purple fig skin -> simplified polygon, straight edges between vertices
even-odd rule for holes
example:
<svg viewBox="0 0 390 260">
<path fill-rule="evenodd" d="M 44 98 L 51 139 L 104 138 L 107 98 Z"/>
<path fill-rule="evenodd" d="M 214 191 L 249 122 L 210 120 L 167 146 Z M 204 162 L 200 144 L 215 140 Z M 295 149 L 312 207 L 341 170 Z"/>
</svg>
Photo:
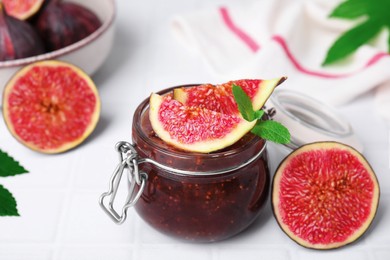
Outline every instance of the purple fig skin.
<svg viewBox="0 0 390 260">
<path fill-rule="evenodd" d="M 36 21 L 35 26 L 42 39 L 44 40 L 45 46 L 48 51 L 54 51 L 72 44 L 79 41 L 88 36 L 98 29 L 101 25 L 101 22 L 94 13 L 84 7 L 74 3 L 57 1 L 54 0 L 45 5 L 41 11 Z"/>
<path fill-rule="evenodd" d="M 44 53 L 44 47 L 42 41 L 39 36 L 35 30 L 31 25 L 26 22 L 17 19 L 7 15 L 0 1 L 0 61 L 4 61 L 25 58 L 38 55 Z"/>
</svg>

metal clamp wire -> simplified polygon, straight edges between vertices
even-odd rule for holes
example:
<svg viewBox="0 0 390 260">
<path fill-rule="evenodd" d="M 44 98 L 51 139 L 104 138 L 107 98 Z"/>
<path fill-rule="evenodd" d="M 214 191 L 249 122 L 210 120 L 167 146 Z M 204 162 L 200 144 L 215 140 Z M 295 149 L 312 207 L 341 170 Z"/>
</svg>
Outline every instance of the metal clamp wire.
<svg viewBox="0 0 390 260">
<path fill-rule="evenodd" d="M 138 169 L 137 155 L 133 146 L 125 142 L 121 142 L 116 145 L 116 149 L 119 153 L 119 157 L 120 161 L 110 179 L 108 191 L 102 194 L 99 199 L 99 203 L 102 208 L 110 217 L 114 222 L 118 224 L 122 224 L 126 220 L 127 216 L 127 212 L 128 208 L 132 207 L 138 200 L 142 194 L 148 177 L 146 173 L 142 172 L 140 173 Z M 128 174 L 127 179 L 130 184 L 128 194 L 124 205 L 120 214 L 114 209 L 114 202 L 123 173 L 126 168 L 128 169 Z M 105 198 L 109 196 L 109 201 L 107 205 L 105 203 Z M 131 151 L 125 159 L 123 159 L 123 154 L 127 154 L 130 150 Z M 136 189 L 136 183 L 139 187 L 138 191 L 135 195 Z"/>
</svg>

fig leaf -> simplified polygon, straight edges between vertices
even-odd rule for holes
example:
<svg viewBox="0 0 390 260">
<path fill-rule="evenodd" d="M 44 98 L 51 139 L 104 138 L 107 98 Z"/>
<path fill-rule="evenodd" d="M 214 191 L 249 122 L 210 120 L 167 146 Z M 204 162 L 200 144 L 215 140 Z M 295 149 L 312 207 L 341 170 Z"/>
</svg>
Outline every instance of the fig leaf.
<svg viewBox="0 0 390 260">
<path fill-rule="evenodd" d="M 29 172 L 15 160 L 5 152 L 0 149 L 0 177 L 4 177 L 13 176 Z M 14 197 L 10 191 L 5 188 L 0 184 L 0 216 L 19 216 L 17 208 L 17 203 Z"/>
<path fill-rule="evenodd" d="M 20 174 L 27 173 L 28 171 L 10 156 L 5 152 L 0 149 L 0 177 L 14 176 Z"/>
<path fill-rule="evenodd" d="M 19 216 L 19 213 L 18 213 L 16 201 L 12 194 L 5 188 L 1 185 L 0 186 L 0 216 Z"/>
</svg>

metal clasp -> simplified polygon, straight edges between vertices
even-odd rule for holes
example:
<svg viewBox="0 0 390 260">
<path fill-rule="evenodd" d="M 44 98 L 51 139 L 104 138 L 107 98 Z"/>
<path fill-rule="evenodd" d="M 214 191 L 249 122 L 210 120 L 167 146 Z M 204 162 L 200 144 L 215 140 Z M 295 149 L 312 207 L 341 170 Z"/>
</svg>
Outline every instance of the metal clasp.
<svg viewBox="0 0 390 260">
<path fill-rule="evenodd" d="M 145 172 L 140 172 L 138 168 L 138 155 L 134 147 L 130 143 L 121 141 L 116 144 L 115 148 L 119 154 L 119 163 L 114 171 L 113 175 L 111 177 L 108 191 L 102 194 L 99 199 L 99 203 L 102 208 L 111 218 L 116 224 L 122 224 L 126 220 L 128 208 L 134 206 L 143 192 L 148 176 Z M 126 169 L 128 173 L 127 180 L 129 183 L 129 189 L 127 197 L 120 213 L 117 212 L 114 208 L 114 201 L 116 197 L 119 185 L 122 179 L 123 174 Z M 108 203 L 105 203 L 106 197 L 110 197 Z M 136 185 L 138 185 L 139 188 L 137 192 Z"/>
</svg>

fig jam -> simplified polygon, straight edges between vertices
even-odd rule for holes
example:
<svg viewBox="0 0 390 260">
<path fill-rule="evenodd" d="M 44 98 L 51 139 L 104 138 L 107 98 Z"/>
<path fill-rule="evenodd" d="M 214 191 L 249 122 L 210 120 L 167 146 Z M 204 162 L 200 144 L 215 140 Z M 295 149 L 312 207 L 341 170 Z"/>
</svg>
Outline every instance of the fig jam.
<svg viewBox="0 0 390 260">
<path fill-rule="evenodd" d="M 150 225 L 161 232 L 177 238 L 200 242 L 210 242 L 226 239 L 238 233 L 248 227 L 261 212 L 269 193 L 270 178 L 265 141 L 249 133 L 233 145 L 223 150 L 206 154 L 181 151 L 167 144 L 156 136 L 150 124 L 148 105 L 149 100 L 145 100 L 136 110 L 133 118 L 132 137 L 139 158 L 147 158 L 165 166 L 164 169 L 151 163 L 145 163 L 139 164 L 139 170 L 145 172 L 148 176 L 145 189 L 135 206 L 137 213 Z M 158 93 L 161 94 L 169 93 L 171 89 Z"/>
</svg>

